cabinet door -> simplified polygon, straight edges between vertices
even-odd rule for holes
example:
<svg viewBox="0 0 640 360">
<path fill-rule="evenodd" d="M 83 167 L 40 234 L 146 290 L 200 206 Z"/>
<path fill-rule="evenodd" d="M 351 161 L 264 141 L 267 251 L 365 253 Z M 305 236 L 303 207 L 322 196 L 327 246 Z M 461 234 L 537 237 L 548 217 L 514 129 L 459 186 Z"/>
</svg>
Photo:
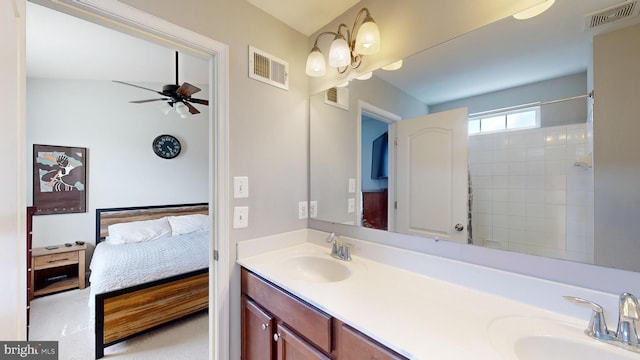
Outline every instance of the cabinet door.
<svg viewBox="0 0 640 360">
<path fill-rule="evenodd" d="M 296 335 L 283 324 L 278 324 L 277 327 L 276 334 L 274 338 L 277 342 L 277 360 L 329 360 L 329 358 L 311 345 Z"/>
<path fill-rule="evenodd" d="M 243 296 L 242 301 L 242 360 L 273 360 L 274 347 L 272 338 L 274 322 L 273 317 L 264 311 L 254 302 Z"/>
<path fill-rule="evenodd" d="M 375 342 L 359 332 L 344 324 L 341 324 L 338 345 L 339 360 L 393 360 L 406 359 L 405 357 L 401 356 L 379 344 Z"/>
</svg>

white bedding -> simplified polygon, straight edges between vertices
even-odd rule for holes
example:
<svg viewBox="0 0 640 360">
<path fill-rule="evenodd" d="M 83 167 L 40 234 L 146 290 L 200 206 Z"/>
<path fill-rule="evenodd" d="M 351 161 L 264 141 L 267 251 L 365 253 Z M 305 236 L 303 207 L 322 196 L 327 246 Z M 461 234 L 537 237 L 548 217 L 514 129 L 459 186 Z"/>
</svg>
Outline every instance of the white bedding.
<svg viewBox="0 0 640 360">
<path fill-rule="evenodd" d="M 182 235 L 166 237 L 145 242 L 112 245 L 102 242 L 96 246 L 90 265 L 91 272 L 90 279 L 90 297 L 89 304 L 92 311 L 96 294 L 140 284 L 199 269 L 209 267 L 209 231 L 205 230 Z"/>
</svg>

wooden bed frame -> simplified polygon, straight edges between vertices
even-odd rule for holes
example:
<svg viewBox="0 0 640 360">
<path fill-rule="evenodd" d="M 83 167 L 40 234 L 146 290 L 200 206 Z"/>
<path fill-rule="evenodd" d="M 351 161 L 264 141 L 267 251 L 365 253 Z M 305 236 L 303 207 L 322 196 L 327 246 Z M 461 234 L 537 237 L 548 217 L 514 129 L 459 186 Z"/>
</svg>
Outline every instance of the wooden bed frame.
<svg viewBox="0 0 640 360">
<path fill-rule="evenodd" d="M 106 347 L 131 338 L 142 333 L 147 332 L 189 315 L 208 309 L 209 291 L 208 268 L 194 271 L 126 288 L 98 294 L 95 299 L 95 351 L 96 359 L 102 358 Z M 108 225 L 127 222 L 157 219 L 166 216 L 174 216 L 194 214 L 208 214 L 208 203 L 193 204 L 96 209 L 96 245 L 108 236 Z"/>
</svg>

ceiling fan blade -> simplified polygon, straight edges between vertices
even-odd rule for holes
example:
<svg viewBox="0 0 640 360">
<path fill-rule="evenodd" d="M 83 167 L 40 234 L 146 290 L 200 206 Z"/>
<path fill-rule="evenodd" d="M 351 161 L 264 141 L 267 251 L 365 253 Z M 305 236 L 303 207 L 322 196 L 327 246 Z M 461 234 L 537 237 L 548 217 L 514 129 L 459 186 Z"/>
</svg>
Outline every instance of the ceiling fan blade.
<svg viewBox="0 0 640 360">
<path fill-rule="evenodd" d="M 199 99 L 189 98 L 187 101 L 194 103 L 205 105 L 209 106 L 209 101 L 207 100 Z"/>
<path fill-rule="evenodd" d="M 177 93 L 182 95 L 186 97 L 190 97 L 191 95 L 201 91 L 201 89 L 195 86 L 185 82 L 176 90 Z"/>
<path fill-rule="evenodd" d="M 192 114 L 196 114 L 200 113 L 194 106 L 187 102 L 184 102 L 185 105 L 189 108 L 189 112 Z"/>
<path fill-rule="evenodd" d="M 135 87 L 146 90 L 150 91 L 163 95 L 165 95 L 160 92 L 156 90 L 148 88 L 133 84 L 124 82 L 122 81 L 113 80 L 113 82 L 114 82 L 130 86 Z"/>
<path fill-rule="evenodd" d="M 166 98 L 158 98 L 156 99 L 151 99 L 141 100 L 133 101 L 129 101 L 129 103 L 144 103 L 158 101 L 168 101 L 172 99 Z"/>
</svg>

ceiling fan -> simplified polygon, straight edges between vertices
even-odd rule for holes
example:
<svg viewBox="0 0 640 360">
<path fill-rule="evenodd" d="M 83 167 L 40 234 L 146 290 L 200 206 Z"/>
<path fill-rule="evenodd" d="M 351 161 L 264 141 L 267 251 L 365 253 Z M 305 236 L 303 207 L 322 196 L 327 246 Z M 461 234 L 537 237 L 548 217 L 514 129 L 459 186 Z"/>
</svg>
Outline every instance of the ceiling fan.
<svg viewBox="0 0 640 360">
<path fill-rule="evenodd" d="M 154 92 L 164 97 L 158 98 L 151 99 L 130 101 L 130 103 L 144 103 L 158 101 L 166 101 L 169 106 L 167 108 L 167 112 L 175 105 L 176 112 L 180 114 L 182 118 L 187 118 L 189 113 L 194 114 L 200 113 L 191 103 L 201 104 L 208 106 L 209 102 L 206 100 L 193 98 L 190 96 L 202 90 L 199 88 L 186 82 L 181 85 L 178 85 L 178 51 L 175 52 L 176 83 L 164 85 L 160 91 L 121 81 L 113 80 L 113 82 L 119 83 Z"/>
</svg>

